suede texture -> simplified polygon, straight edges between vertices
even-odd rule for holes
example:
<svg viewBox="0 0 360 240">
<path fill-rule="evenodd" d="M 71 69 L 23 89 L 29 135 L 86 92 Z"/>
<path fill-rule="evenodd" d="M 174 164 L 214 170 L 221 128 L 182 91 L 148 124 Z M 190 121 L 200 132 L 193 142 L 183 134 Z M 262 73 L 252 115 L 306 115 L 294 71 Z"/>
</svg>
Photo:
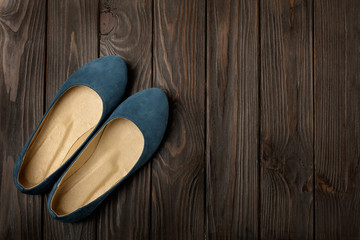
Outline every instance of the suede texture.
<svg viewBox="0 0 360 240">
<path fill-rule="evenodd" d="M 125 91 L 127 83 L 127 69 L 126 64 L 123 59 L 117 56 L 105 56 L 92 61 L 80 68 L 68 78 L 58 91 L 44 115 L 34 131 L 17 157 L 13 173 L 13 179 L 18 190 L 24 193 L 31 194 L 41 194 L 49 191 L 53 186 L 55 182 L 74 159 L 82 148 L 112 112 L 117 107 L 121 101 Z M 59 97 L 70 88 L 78 85 L 84 85 L 94 90 L 100 97 L 103 103 L 103 111 L 100 120 L 93 131 L 79 148 L 64 164 L 42 182 L 38 185 L 32 188 L 26 189 L 18 183 L 18 175 L 24 156 L 27 151 L 31 141 L 44 119 Z"/>
<path fill-rule="evenodd" d="M 155 152 L 161 143 L 163 137 L 167 126 L 169 109 L 168 102 L 166 95 L 163 91 L 157 88 L 151 88 L 139 92 L 131 96 L 118 106 L 106 121 L 93 136 L 93 139 L 99 131 L 112 120 L 118 118 L 125 118 L 133 122 L 141 131 L 144 137 L 144 148 L 140 157 L 134 166 L 124 178 L 120 180 L 117 184 L 107 191 L 102 195 L 90 203 L 80 208 L 69 214 L 62 216 L 58 216 L 51 210 L 51 202 L 58 185 L 66 172 L 61 176 L 54 186 L 50 193 L 47 204 L 50 215 L 57 220 L 64 222 L 78 222 L 91 214 L 111 192 L 112 192 L 126 179 L 133 174 L 147 162 Z M 67 170 L 68 170 L 75 161 L 77 160 L 75 159 Z M 91 142 L 91 138 L 84 148 Z"/>
</svg>

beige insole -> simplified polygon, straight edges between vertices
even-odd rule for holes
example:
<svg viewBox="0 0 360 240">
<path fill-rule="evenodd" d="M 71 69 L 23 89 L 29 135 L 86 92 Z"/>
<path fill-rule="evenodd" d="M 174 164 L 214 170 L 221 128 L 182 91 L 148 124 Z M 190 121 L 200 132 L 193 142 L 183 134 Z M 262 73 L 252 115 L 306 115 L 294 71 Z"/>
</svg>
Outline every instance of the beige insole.
<svg viewBox="0 0 360 240">
<path fill-rule="evenodd" d="M 24 188 L 32 188 L 39 184 L 59 168 L 78 148 L 86 139 L 99 121 L 101 117 L 103 109 L 102 101 L 99 95 L 92 89 L 82 85 L 71 87 L 59 98 L 51 109 L 34 136 L 25 155 L 19 172 L 18 181 Z"/>
<path fill-rule="evenodd" d="M 100 196 L 120 181 L 133 167 L 141 156 L 144 146 L 144 138 L 141 132 L 135 124 L 129 120 L 122 118 L 118 118 L 109 122 L 91 141 L 75 162 L 67 172 L 59 184 L 51 203 L 51 209 L 59 216 L 68 214 L 85 205 L 91 202 Z"/>
</svg>

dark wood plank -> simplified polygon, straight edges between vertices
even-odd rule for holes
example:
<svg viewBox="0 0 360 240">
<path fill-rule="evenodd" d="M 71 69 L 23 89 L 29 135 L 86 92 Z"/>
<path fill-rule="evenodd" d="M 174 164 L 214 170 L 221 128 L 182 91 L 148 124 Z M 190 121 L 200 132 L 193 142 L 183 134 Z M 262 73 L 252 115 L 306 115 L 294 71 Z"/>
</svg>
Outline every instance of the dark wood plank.
<svg viewBox="0 0 360 240">
<path fill-rule="evenodd" d="M 42 196 L 34 196 L 22 194 L 15 188 L 12 177 L 14 164 L 18 154 L 42 116 L 43 110 L 43 89 L 45 65 L 45 33 L 46 11 L 46 2 L 38 0 L 28 1 L 0 1 L 0 107 L 1 111 L 0 120 L 0 151 L 1 155 L 0 172 L 0 239 L 41 239 L 42 209 Z"/>
<path fill-rule="evenodd" d="M 205 164 L 204 153 L 205 149 L 204 145 L 205 85 L 205 0 L 166 1 L 154 0 L 154 7 L 154 85 L 166 90 L 170 101 L 169 125 L 163 142 L 153 160 L 152 181 L 152 219 L 151 223 L 152 239 L 204 239 L 204 170 Z"/>
<path fill-rule="evenodd" d="M 49 0 L 48 5 L 47 49 L 46 94 L 46 103 L 48 105 L 61 85 L 73 72 L 86 63 L 98 57 L 98 0 L 85 0 L 75 1 L 67 0 L 63 1 Z M 61 223 L 52 219 L 49 214 L 44 203 L 44 239 L 96 239 L 96 223 L 97 215 L 93 215 L 83 222 L 72 224 Z M 46 196 L 45 201 L 48 201 Z"/>
<path fill-rule="evenodd" d="M 259 194 L 258 147 L 258 105 L 258 87 L 259 78 L 258 73 L 259 49 L 258 32 L 259 28 L 258 17 L 258 2 L 250 0 L 246 1 L 226 0 L 208 0 L 207 33 L 207 164 L 206 182 L 207 192 L 206 200 L 207 204 L 207 238 L 212 239 L 258 239 L 258 198 Z"/>
<path fill-rule="evenodd" d="M 261 0 L 261 84 L 261 181 L 261 239 L 313 239 L 313 234 L 313 141 L 313 51 L 312 42 L 312 0 Z"/>
<path fill-rule="evenodd" d="M 108 0 L 101 2 L 100 26 L 101 38 L 100 43 L 101 55 L 118 55 L 124 58 L 127 63 L 128 69 L 128 95 L 152 86 L 152 0 L 136 0 L 114 1 Z M 141 169 L 121 186 L 118 191 L 111 195 L 100 208 L 100 220 L 98 224 L 98 239 L 145 239 L 149 238 L 150 226 L 150 204 L 151 162 Z"/>
<path fill-rule="evenodd" d="M 359 69 L 360 63 L 360 1 L 354 0 L 343 1 L 327 0 L 325 1 L 315 1 L 315 100 L 315 144 L 316 184 L 315 205 L 316 239 L 360 239 L 360 124 L 360 73 Z"/>
</svg>

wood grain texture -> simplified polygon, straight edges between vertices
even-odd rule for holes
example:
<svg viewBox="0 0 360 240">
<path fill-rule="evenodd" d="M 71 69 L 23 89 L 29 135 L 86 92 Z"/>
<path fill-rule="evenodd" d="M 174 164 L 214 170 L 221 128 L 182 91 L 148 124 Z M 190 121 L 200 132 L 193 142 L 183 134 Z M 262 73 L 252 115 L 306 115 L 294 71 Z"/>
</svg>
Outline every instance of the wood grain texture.
<svg viewBox="0 0 360 240">
<path fill-rule="evenodd" d="M 112 1 L 101 1 L 100 28 L 101 37 L 100 42 L 101 55 L 118 55 L 124 58 L 127 64 L 128 70 L 128 88 L 127 95 L 132 94 L 141 90 L 152 86 L 152 0 L 140 0 Z M 148 239 L 150 231 L 150 198 L 151 176 L 151 162 L 142 168 L 134 175 L 120 186 L 119 190 L 112 194 L 101 209 L 100 220 L 98 223 L 98 239 Z"/>
<path fill-rule="evenodd" d="M 153 47 L 154 67 L 154 86 L 165 89 L 169 98 L 169 104 L 170 112 L 167 132 L 157 154 L 153 158 L 152 183 L 152 218 L 151 223 L 152 239 L 204 239 L 204 233 L 204 160 L 205 83 L 205 0 L 166 1 L 154 0 L 154 43 Z"/>
<path fill-rule="evenodd" d="M 183 0 L 179 1 L 163 0 L 0 0 L 0 239 L 273 239 L 360 239 L 360 0 L 258 0 Z M 104 55 L 120 55 L 127 62 L 129 73 L 128 95 L 152 86 L 163 88 L 167 92 L 170 103 L 169 125 L 163 141 L 153 159 L 115 192 L 86 220 L 75 224 L 60 223 L 50 217 L 46 206 L 47 196 L 33 196 L 22 194 L 13 185 L 12 174 L 16 157 L 57 91 L 70 74 L 89 61 Z"/>
<path fill-rule="evenodd" d="M 15 188 L 12 177 L 14 164 L 17 156 L 41 117 L 43 110 L 43 88 L 45 64 L 45 40 L 46 6 L 45 1 L 36 0 L 32 1 L 0 1 L 0 107 L 1 111 L 0 120 L 0 199 L 0 239 L 41 239 L 42 207 L 42 197 L 22 194 Z"/>
<path fill-rule="evenodd" d="M 258 198 L 259 194 L 258 171 L 258 97 L 258 84 L 259 80 L 258 71 L 259 42 L 258 37 L 258 1 L 210 0 L 207 4 L 208 13 L 207 18 L 207 147 L 206 181 L 207 192 L 206 199 L 207 239 L 258 239 Z"/>
<path fill-rule="evenodd" d="M 360 1 L 343 1 L 327 0 L 325 1 L 315 1 L 315 93 L 315 149 L 316 179 L 315 209 L 316 223 L 316 239 L 360 239 L 360 116 L 360 73 L 359 69 L 360 63 Z"/>
<path fill-rule="evenodd" d="M 48 15 L 47 38 L 46 97 L 47 107 L 59 88 L 71 74 L 83 65 L 92 60 L 98 57 L 98 0 L 82 0 L 76 1 L 68 0 L 62 1 L 52 0 L 48 0 Z M 43 229 L 44 239 L 96 239 L 96 220 L 98 216 L 94 214 L 84 221 L 76 224 L 67 224 L 61 223 L 51 218 L 47 209 L 46 204 L 44 204 L 44 225 Z M 45 202 L 48 200 L 46 196 Z"/>
<path fill-rule="evenodd" d="M 313 101 L 313 84 L 312 9 L 312 1 L 308 0 L 261 0 L 261 87 L 261 209 L 261 239 L 313 239 L 313 234 Z"/>
</svg>

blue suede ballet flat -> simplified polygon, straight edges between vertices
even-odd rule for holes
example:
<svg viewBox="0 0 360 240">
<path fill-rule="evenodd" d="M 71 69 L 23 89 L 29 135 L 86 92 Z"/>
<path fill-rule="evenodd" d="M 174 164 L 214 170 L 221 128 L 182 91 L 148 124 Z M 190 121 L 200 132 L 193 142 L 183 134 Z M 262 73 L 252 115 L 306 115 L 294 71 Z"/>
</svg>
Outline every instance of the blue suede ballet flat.
<svg viewBox="0 0 360 240">
<path fill-rule="evenodd" d="M 119 57 L 115 56 L 107 56 L 95 60 L 87 64 L 82 67 L 69 77 L 56 94 L 45 114 L 18 156 L 14 167 L 13 178 L 16 186 L 21 192 L 31 194 L 39 194 L 49 191 L 55 182 L 69 165 L 85 143 L 97 129 L 106 120 L 108 116 L 119 104 L 123 96 L 127 82 L 127 70 L 125 62 Z"/>
<path fill-rule="evenodd" d="M 81 220 L 91 214 L 102 201 L 117 187 L 127 178 L 147 162 L 151 157 L 158 147 L 162 139 L 167 125 L 168 115 L 168 101 L 164 92 L 156 88 L 152 88 L 141 91 L 125 100 L 110 116 L 89 141 L 70 166 L 55 184 L 49 195 L 48 202 L 48 208 L 51 216 L 56 219 L 63 222 L 76 222 Z"/>
</svg>

